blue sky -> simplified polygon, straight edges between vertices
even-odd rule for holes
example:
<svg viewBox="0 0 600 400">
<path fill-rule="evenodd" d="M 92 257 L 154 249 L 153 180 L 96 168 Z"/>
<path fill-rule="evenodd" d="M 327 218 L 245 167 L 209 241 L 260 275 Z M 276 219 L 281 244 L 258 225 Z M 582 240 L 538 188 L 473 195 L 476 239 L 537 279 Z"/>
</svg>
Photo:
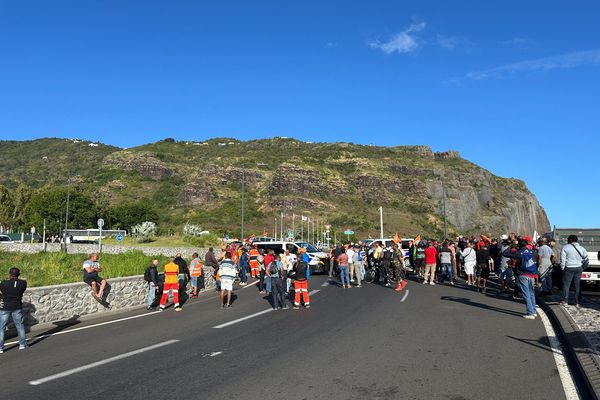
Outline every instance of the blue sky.
<svg viewBox="0 0 600 400">
<path fill-rule="evenodd" d="M 385 145 L 426 144 L 437 150 L 457 149 L 462 156 L 502 176 L 522 178 L 547 210 L 552 224 L 559 226 L 600 227 L 597 153 L 600 146 L 600 6 L 597 1 L 496 1 L 85 1 L 0 1 L 0 139 L 32 139 L 42 137 L 76 137 L 129 147 L 165 138 L 199 140 L 221 135 L 246 139 L 289 135 L 306 141 L 347 141 Z"/>
</svg>

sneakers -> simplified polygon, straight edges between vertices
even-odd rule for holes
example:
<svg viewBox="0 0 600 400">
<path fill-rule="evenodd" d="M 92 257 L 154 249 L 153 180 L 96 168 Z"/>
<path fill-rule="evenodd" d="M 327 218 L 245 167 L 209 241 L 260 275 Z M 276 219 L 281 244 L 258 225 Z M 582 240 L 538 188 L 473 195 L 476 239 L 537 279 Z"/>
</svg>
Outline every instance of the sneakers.
<svg viewBox="0 0 600 400">
<path fill-rule="evenodd" d="M 0 354 L 4 353 L 4 349 L 0 349 Z"/>
<path fill-rule="evenodd" d="M 298 305 L 294 305 L 293 308 L 294 310 L 298 310 L 299 308 L 299 306 Z"/>
<path fill-rule="evenodd" d="M 308 303 L 306 306 L 305 304 L 305 308 L 307 308 L 307 309 L 311 307 Z"/>
<path fill-rule="evenodd" d="M 161 312 L 165 310 L 165 308 L 161 306 L 159 309 L 160 312 L 161 310 Z"/>
<path fill-rule="evenodd" d="M 228 309 L 230 309 L 232 307 L 231 304 L 229 304 L 225 307 Z"/>
<path fill-rule="evenodd" d="M 175 307 L 174 311 L 178 312 L 183 310 L 182 309 L 181 307 L 180 307 Z"/>
<path fill-rule="evenodd" d="M 433 285 L 435 285 L 435 283 L 436 282 L 432 281 L 428 284 Z"/>
<path fill-rule="evenodd" d="M 452 281 L 450 281 L 450 285 L 453 286 L 454 286 L 454 282 Z"/>
<path fill-rule="evenodd" d="M 422 284 L 425 284 L 423 285 L 427 284 L 427 281 L 423 281 Z"/>
<path fill-rule="evenodd" d="M 19 350 L 23 350 L 26 349 L 27 346 L 25 345 L 20 345 L 19 348 Z"/>
<path fill-rule="evenodd" d="M 562 306 L 566 306 L 568 305 L 567 301 L 562 300 L 559 304 Z"/>
<path fill-rule="evenodd" d="M 529 315 L 523 315 L 523 318 L 527 319 L 532 320 L 536 318 L 536 315 L 535 314 L 531 315 L 527 314 Z"/>
<path fill-rule="evenodd" d="M 245 286 L 248 284 L 246 282 L 242 282 L 241 281 L 240 286 Z"/>
</svg>

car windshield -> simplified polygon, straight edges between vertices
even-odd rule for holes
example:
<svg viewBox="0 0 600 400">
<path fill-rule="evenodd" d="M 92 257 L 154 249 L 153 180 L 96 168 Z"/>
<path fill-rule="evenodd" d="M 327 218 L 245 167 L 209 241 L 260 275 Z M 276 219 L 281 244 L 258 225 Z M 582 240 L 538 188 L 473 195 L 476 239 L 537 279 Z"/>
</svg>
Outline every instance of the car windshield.
<svg viewBox="0 0 600 400">
<path fill-rule="evenodd" d="M 299 242 L 295 243 L 300 247 L 302 247 L 306 248 L 308 252 L 318 252 L 318 251 L 314 246 L 309 243 L 303 242 Z"/>
</svg>

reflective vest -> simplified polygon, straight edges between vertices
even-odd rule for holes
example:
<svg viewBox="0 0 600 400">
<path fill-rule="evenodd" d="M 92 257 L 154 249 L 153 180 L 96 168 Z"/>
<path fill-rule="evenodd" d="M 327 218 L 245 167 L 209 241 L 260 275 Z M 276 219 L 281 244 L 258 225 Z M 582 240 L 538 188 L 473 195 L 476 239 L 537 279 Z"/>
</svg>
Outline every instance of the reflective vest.
<svg viewBox="0 0 600 400">
<path fill-rule="evenodd" d="M 164 269 L 165 277 L 165 284 L 177 284 L 178 280 L 179 266 L 173 262 L 170 262 L 165 265 Z"/>
<path fill-rule="evenodd" d="M 252 269 L 253 268 L 258 268 L 258 262 L 257 258 L 259 254 L 258 250 L 254 248 L 250 250 L 249 255 L 249 263 Z"/>
<path fill-rule="evenodd" d="M 196 258 L 191 261 L 190 267 L 190 275 L 193 277 L 198 277 L 202 275 L 203 275 L 203 267 L 202 262 L 198 259 Z"/>
</svg>

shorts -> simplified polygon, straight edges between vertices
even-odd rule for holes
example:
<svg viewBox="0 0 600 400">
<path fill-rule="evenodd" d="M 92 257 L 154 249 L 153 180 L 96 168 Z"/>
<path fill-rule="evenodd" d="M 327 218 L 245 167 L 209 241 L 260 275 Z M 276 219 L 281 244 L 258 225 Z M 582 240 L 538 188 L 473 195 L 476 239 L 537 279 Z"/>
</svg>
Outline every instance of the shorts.
<svg viewBox="0 0 600 400">
<path fill-rule="evenodd" d="M 221 279 L 221 290 L 227 290 L 232 291 L 233 289 L 233 280 L 228 280 L 230 279 L 225 280 Z"/>
<path fill-rule="evenodd" d="M 89 274 L 85 276 L 84 277 L 83 281 L 90 286 L 92 286 L 92 282 L 96 282 L 99 286 L 103 280 L 102 278 L 97 275 L 97 273 L 95 274 Z"/>
<path fill-rule="evenodd" d="M 477 267 L 477 276 L 478 276 L 483 279 L 489 279 L 490 271 L 489 264 L 478 264 Z"/>
<path fill-rule="evenodd" d="M 191 277 L 190 283 L 191 283 L 192 288 L 197 288 L 198 284 L 198 277 Z"/>
</svg>

